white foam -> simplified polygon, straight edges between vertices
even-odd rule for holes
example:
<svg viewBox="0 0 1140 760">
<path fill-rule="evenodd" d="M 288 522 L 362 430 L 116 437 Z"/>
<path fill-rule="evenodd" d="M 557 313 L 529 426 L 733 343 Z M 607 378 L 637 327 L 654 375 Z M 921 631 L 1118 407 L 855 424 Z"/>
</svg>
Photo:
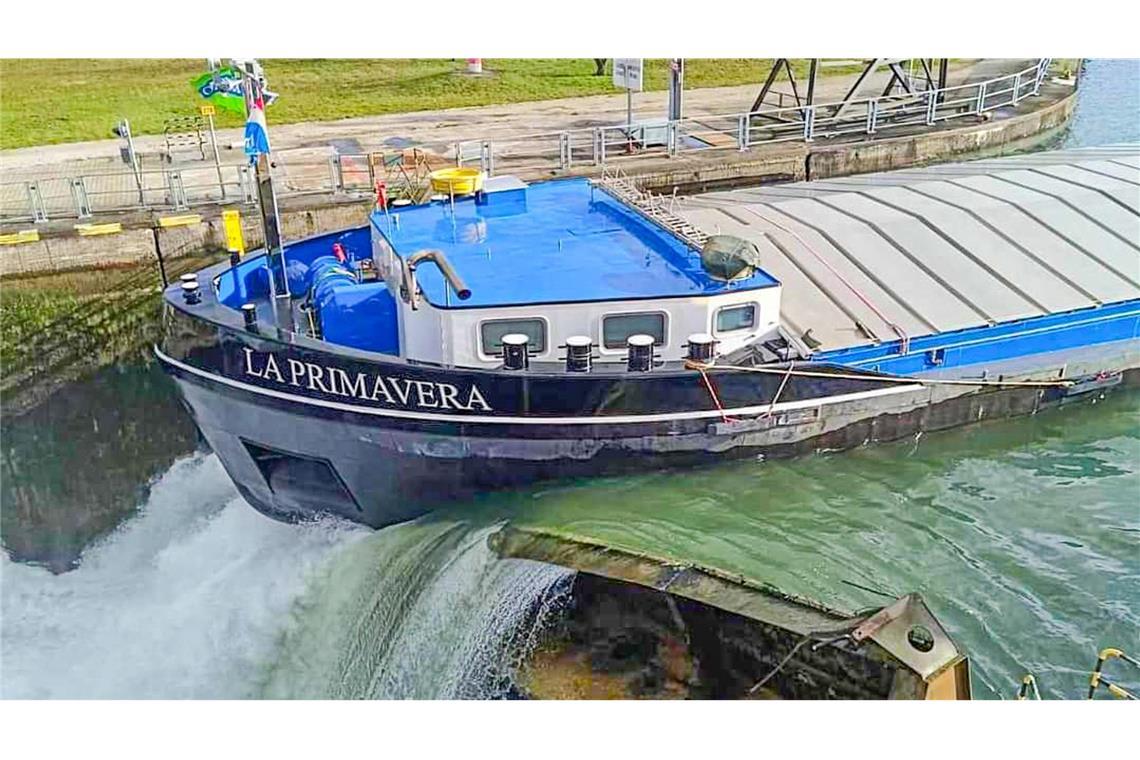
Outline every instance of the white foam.
<svg viewBox="0 0 1140 760">
<path fill-rule="evenodd" d="M 260 515 L 239 497 L 215 456 L 197 455 L 179 461 L 156 482 L 138 515 L 84 553 L 79 569 L 57 576 L 41 568 L 0 560 L 0 696 L 12 698 L 187 698 L 248 696 L 289 621 L 289 609 L 303 590 L 309 573 L 345 545 L 366 534 L 367 530 L 332 520 L 302 525 L 284 525 Z"/>
<path fill-rule="evenodd" d="M 570 572 L 559 567 L 521 559 L 499 560 L 487 546 L 487 537 L 498 525 L 426 518 L 420 521 L 390 527 L 369 536 L 324 565 L 293 609 L 293 620 L 267 671 L 261 696 L 276 698 L 426 699 L 482 698 L 498 694 L 512 662 L 535 641 L 532 637 L 561 598 L 558 584 Z"/>
</svg>

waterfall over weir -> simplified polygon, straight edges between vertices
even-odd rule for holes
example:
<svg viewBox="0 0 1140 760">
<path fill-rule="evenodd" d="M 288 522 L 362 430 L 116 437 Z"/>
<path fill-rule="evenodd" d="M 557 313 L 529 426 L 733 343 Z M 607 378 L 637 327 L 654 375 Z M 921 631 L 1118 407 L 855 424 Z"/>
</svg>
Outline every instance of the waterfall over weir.
<svg viewBox="0 0 1140 760">
<path fill-rule="evenodd" d="M 403 524 L 376 533 L 333 520 L 289 526 L 259 515 L 238 497 L 214 456 L 194 455 L 176 463 L 155 482 L 137 514 L 84 553 L 78 569 L 59 575 L 0 557 L 0 696 L 7 698 L 215 698 L 259 697 L 330 698 L 476 697 L 505 695 L 507 669 L 568 586 L 569 572 L 526 560 L 496 560 L 485 541 L 496 526 L 443 521 Z"/>
<path fill-rule="evenodd" d="M 531 647 L 546 617 L 565 596 L 572 573 L 563 569 L 526 560 L 498 560 L 486 545 L 494 526 L 471 527 L 453 522 L 427 522 L 389 528 L 356 544 L 334 559 L 295 607 L 296 624 L 290 628 L 263 685 L 263 697 L 398 698 L 485 698 L 509 695 L 509 668 Z"/>
</svg>

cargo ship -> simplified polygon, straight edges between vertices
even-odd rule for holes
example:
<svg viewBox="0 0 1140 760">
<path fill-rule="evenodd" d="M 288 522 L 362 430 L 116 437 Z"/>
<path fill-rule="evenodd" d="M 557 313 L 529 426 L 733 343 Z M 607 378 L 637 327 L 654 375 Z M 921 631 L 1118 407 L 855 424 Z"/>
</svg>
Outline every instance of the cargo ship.
<svg viewBox="0 0 1140 760">
<path fill-rule="evenodd" d="M 192 273 L 164 290 L 164 336 L 155 349 L 195 422 L 247 502 L 270 516 L 290 520 L 330 513 L 378 527 L 413 518 L 447 500 L 543 480 L 839 450 L 1088 399 L 1136 381 L 1140 364 L 1140 146 L 1121 145 L 705 194 L 684 199 L 653 194 L 622 173 L 533 183 L 456 168 L 437 178 L 445 190 L 421 203 L 390 201 L 381 194 L 365 225 L 280 245 Z"/>
</svg>

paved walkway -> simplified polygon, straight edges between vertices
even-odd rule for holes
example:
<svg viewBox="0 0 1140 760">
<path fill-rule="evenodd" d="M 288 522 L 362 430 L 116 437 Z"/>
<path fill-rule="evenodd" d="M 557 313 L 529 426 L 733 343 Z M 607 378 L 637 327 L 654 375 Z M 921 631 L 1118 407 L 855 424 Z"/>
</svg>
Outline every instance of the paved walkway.
<svg viewBox="0 0 1140 760">
<path fill-rule="evenodd" d="M 338 151 L 344 153 L 379 151 L 415 146 L 448 157 L 455 142 L 474 139 L 493 139 L 625 123 L 626 95 L 619 94 L 399 114 L 274 126 L 269 109 L 270 131 L 274 152 L 287 163 L 321 163 Z M 0 152 L 0 166 L 5 182 L 124 169 L 119 157 L 120 140 L 103 140 L 7 150 Z M 747 112 L 763 82 L 739 86 L 686 90 L 684 105 L 686 117 Z M 998 77 L 1032 66 L 1036 59 L 986 59 L 952 64 L 948 84 L 955 85 Z M 664 91 L 635 94 L 633 100 L 635 119 L 665 119 L 667 96 Z M 839 100 L 854 81 L 854 75 L 821 77 L 817 85 L 817 104 Z M 242 164 L 241 129 L 219 130 L 223 164 Z M 162 136 L 143 136 L 134 141 L 140 154 L 157 154 L 162 146 Z M 880 93 L 890 75 L 880 72 L 865 83 L 861 91 L 865 97 Z M 781 79 L 774 89 L 788 91 L 786 80 Z"/>
</svg>

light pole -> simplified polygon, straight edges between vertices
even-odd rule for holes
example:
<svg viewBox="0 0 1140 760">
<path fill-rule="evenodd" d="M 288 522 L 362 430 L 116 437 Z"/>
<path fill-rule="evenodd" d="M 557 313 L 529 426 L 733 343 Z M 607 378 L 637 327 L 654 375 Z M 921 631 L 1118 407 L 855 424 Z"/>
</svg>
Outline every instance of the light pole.
<svg viewBox="0 0 1140 760">
<path fill-rule="evenodd" d="M 139 196 L 139 206 L 145 206 L 145 197 L 141 174 L 141 169 L 134 146 L 133 139 L 128 119 L 124 118 L 112 129 L 113 133 L 125 140 L 125 148 L 121 148 L 121 155 L 125 163 L 129 165 L 135 178 Z"/>
<path fill-rule="evenodd" d="M 226 200 L 226 191 L 217 143 L 214 118 L 215 108 L 211 103 L 199 107 L 200 114 L 207 116 L 212 149 L 222 202 Z M 219 59 L 207 59 L 208 66 L 216 82 L 218 77 Z"/>
</svg>

